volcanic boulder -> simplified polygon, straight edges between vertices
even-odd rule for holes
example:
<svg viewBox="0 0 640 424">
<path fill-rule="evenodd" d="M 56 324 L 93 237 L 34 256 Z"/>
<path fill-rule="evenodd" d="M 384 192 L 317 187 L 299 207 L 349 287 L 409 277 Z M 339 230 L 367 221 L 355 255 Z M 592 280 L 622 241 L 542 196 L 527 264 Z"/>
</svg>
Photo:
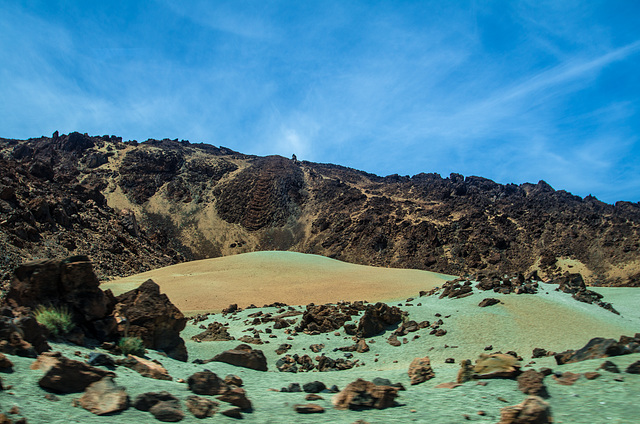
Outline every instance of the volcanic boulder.
<svg viewBox="0 0 640 424">
<path fill-rule="evenodd" d="M 141 338 L 147 348 L 164 351 L 171 358 L 182 361 L 186 361 L 188 357 L 185 345 L 180 333 L 185 327 L 187 320 L 177 307 L 173 305 L 167 296 L 161 293 L 158 285 L 151 280 L 147 280 L 138 288 L 125 293 L 116 298 L 115 312 L 125 321 L 128 328 L 128 336 Z"/>
<path fill-rule="evenodd" d="M 387 327 L 401 322 L 402 320 L 403 313 L 397 306 L 390 306 L 384 303 L 379 302 L 374 305 L 367 305 L 363 315 L 359 321 L 356 332 L 359 338 L 368 338 L 377 335 L 386 330 Z"/>
<path fill-rule="evenodd" d="M 260 371 L 267 371 L 267 365 L 266 358 L 261 350 L 253 349 L 249 346 L 245 344 L 241 344 L 234 349 L 228 350 L 221 353 L 212 358 L 210 361 L 224 362 L 233 365 L 253 369 Z"/>
</svg>

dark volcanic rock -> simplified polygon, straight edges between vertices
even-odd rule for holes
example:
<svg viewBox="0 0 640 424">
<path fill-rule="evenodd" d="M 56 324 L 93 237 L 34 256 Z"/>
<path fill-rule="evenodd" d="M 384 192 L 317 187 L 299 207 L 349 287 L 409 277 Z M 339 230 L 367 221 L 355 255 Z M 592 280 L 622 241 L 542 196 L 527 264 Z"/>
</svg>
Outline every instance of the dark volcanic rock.
<svg viewBox="0 0 640 424">
<path fill-rule="evenodd" d="M 44 376 L 39 380 L 38 384 L 43 388 L 60 393 L 72 393 L 84 391 L 89 385 L 98 381 L 107 376 L 115 377 L 114 373 L 90 366 L 86 363 L 68 359 L 58 353 L 53 354 L 45 353 L 39 357 L 37 361 L 30 367 L 33 369 L 40 369 L 45 370 Z"/>
<path fill-rule="evenodd" d="M 253 369 L 260 371 L 267 371 L 267 365 L 266 358 L 261 350 L 253 349 L 249 346 L 245 344 L 241 344 L 234 349 L 228 350 L 221 353 L 212 358 L 210 361 L 224 362 L 233 365 Z"/>
<path fill-rule="evenodd" d="M 379 302 L 374 305 L 367 305 L 365 311 L 358 324 L 357 331 L 357 335 L 361 338 L 367 338 L 377 335 L 386 330 L 387 327 L 401 322 L 402 320 L 403 313 L 397 306 L 390 306 L 384 303 Z"/>
<path fill-rule="evenodd" d="M 195 417 L 200 419 L 210 417 L 214 415 L 218 411 L 219 403 L 206 398 L 199 396 L 191 395 L 186 398 L 185 406 Z"/>
<path fill-rule="evenodd" d="M 498 299 L 492 298 L 485 298 L 480 302 L 478 306 L 483 307 L 491 306 L 497 304 L 501 303 L 500 302 Z"/>
<path fill-rule="evenodd" d="M 203 395 L 217 395 L 222 394 L 229 390 L 230 388 L 225 381 L 221 379 L 214 373 L 208 370 L 197 372 L 188 378 L 188 387 L 193 393 Z"/>
<path fill-rule="evenodd" d="M 529 369 L 520 374 L 517 379 L 518 385 L 518 389 L 524 393 L 528 395 L 532 395 L 544 397 L 548 396 L 546 388 L 544 384 L 544 379 L 545 375 L 532 369 Z"/>
<path fill-rule="evenodd" d="M 13 318 L 2 315 L 0 318 L 0 352 L 15 355 L 35 358 L 40 353 L 50 350 L 46 337 L 47 331 L 44 327 L 38 324 L 34 317 L 29 316 L 18 318 Z M 10 309 L 7 313 L 11 313 Z"/>
<path fill-rule="evenodd" d="M 125 293 L 116 298 L 115 310 L 121 316 L 125 318 L 128 326 L 128 336 L 141 338 L 147 348 L 163 351 L 172 358 L 183 361 L 187 361 L 187 351 L 183 340 L 180 336 L 180 332 L 184 329 L 187 320 L 181 312 L 173 305 L 165 294 L 161 294 L 158 285 L 151 280 L 147 280 L 138 288 Z"/>
<path fill-rule="evenodd" d="M 633 353 L 640 353 L 640 334 L 636 334 L 633 338 L 622 335 L 619 342 L 613 339 L 597 338 L 592 339 L 582 348 L 576 351 L 570 350 L 556 354 L 555 358 L 558 365 L 586 360 L 616 356 Z"/>
<path fill-rule="evenodd" d="M 192 337 L 193 340 L 204 341 L 225 341 L 234 340 L 234 338 L 228 333 L 228 329 L 229 328 L 218 322 L 213 322 L 208 325 L 205 331 L 196 335 Z"/>
</svg>

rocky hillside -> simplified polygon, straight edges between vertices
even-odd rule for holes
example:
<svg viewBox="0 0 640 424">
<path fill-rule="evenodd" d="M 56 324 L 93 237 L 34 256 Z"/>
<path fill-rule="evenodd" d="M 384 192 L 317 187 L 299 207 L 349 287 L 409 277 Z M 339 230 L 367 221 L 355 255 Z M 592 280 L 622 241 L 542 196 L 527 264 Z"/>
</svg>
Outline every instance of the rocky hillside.
<svg viewBox="0 0 640 424">
<path fill-rule="evenodd" d="M 501 185 L 484 178 L 452 174 L 445 179 L 436 174 L 382 177 L 335 165 L 318 164 L 275 156 L 265 157 L 248 156 L 220 147 L 174 140 L 123 141 L 115 136 L 92 137 L 77 133 L 58 135 L 23 141 L 0 138 L 0 278 L 8 279 L 12 268 L 27 259 L 86 254 L 93 258 L 99 278 L 130 274 L 182 261 L 260 250 L 287 250 L 318 254 L 354 263 L 383 266 L 423 269 L 457 275 L 500 272 L 539 272 L 543 277 L 569 270 L 582 273 L 589 284 L 640 285 L 640 203 L 605 204 L 592 197 L 580 198 L 564 191 L 557 191 L 541 180 L 538 184 Z"/>
</svg>

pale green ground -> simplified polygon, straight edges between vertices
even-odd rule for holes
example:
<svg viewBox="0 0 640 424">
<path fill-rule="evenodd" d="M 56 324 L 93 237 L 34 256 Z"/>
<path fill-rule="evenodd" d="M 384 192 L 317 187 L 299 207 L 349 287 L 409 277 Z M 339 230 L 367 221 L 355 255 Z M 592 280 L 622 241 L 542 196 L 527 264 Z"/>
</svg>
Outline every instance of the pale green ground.
<svg viewBox="0 0 640 424">
<path fill-rule="evenodd" d="M 379 296 L 360 288 L 356 298 L 373 302 L 385 299 L 409 312 L 409 319 L 434 321 L 436 312 L 442 314 L 447 335 L 440 337 L 430 336 L 425 329 L 408 335 L 409 343 L 394 348 L 385 342 L 390 332 L 367 341 L 372 351 L 363 354 L 353 353 L 363 366 L 340 372 L 290 374 L 277 372 L 275 350 L 282 342 L 294 345 L 289 353 L 312 354 L 307 347 L 314 343 L 325 343 L 324 353 L 333 358 L 344 355 L 332 349 L 353 344 L 351 337 L 331 333 L 315 336 L 299 335 L 288 341 L 282 330 L 274 330 L 275 339 L 261 336 L 270 343 L 253 347 L 263 350 L 268 360 L 269 372 L 260 372 L 219 363 L 200 365 L 172 360 L 150 351 L 149 357 L 160 360 L 175 379 L 169 382 L 144 378 L 126 368 L 117 368 L 117 382 L 126 388 L 132 398 L 143 392 L 166 390 L 183 400 L 190 394 L 186 385 L 174 381 L 204 369 L 209 369 L 221 376 L 236 374 L 242 378 L 255 411 L 245 415 L 245 421 L 251 423 L 352 423 L 359 419 L 372 423 L 428 422 L 446 424 L 466 422 L 463 415 L 468 415 L 471 422 L 497 423 L 501 408 L 519 403 L 525 398 L 513 380 L 489 380 L 485 388 L 470 382 L 454 389 L 434 389 L 437 384 L 454 380 L 461 359 L 475 359 L 490 344 L 500 351 L 516 350 L 524 359 L 524 365 L 531 361 L 531 351 L 535 346 L 555 351 L 580 348 L 592 337 L 617 337 L 640 332 L 640 289 L 620 288 L 596 288 L 623 315 L 619 316 L 596 306 L 581 303 L 543 283 L 538 295 L 497 295 L 491 292 L 478 292 L 464 299 L 439 299 L 435 296 L 418 298 L 417 291 L 426 289 L 417 278 L 422 271 L 407 271 L 414 276 L 403 285 L 396 280 L 393 295 Z M 574 386 L 561 386 L 548 377 L 545 381 L 551 396 L 548 400 L 556 423 L 636 423 L 640 414 L 640 376 L 623 373 L 619 375 L 602 371 L 602 377 L 592 382 L 582 378 Z M 44 400 L 45 391 L 36 384 L 43 372 L 29 370 L 32 359 L 9 356 L 15 365 L 15 372 L 0 374 L 4 384 L 14 386 L 0 393 L 0 410 L 6 412 L 15 404 L 30 423 L 106 423 L 157 422 L 150 414 L 132 409 L 111 417 L 98 417 L 81 408 L 74 408 L 70 402 L 82 394 L 60 395 L 60 403 Z M 336 411 L 331 406 L 331 394 L 322 394 L 324 400 L 317 402 L 327 410 L 321 415 L 298 415 L 293 410 L 293 404 L 304 403 L 304 393 L 280 393 L 267 390 L 281 388 L 292 382 L 304 383 L 316 380 L 342 388 L 357 378 L 372 379 L 379 376 L 403 383 L 408 390 L 400 392 L 400 406 L 380 411 Z M 334 272 L 335 278 L 352 279 L 359 272 L 346 272 L 354 266 L 323 258 L 297 254 L 287 255 L 300 267 L 282 266 L 283 255 L 264 253 L 252 257 L 260 266 L 247 267 L 246 255 L 237 255 L 227 271 L 236 277 L 250 270 L 262 270 L 256 281 L 286 277 L 288 271 L 297 278 L 314 277 Z M 203 330 L 189 324 L 183 333 L 191 359 L 206 359 L 237 345 L 237 341 L 195 343 L 189 338 Z M 436 377 L 420 385 L 410 386 L 406 371 L 413 358 L 429 355 Z M 549 367 L 557 371 L 583 372 L 596 370 L 604 359 L 557 366 L 553 358 L 535 359 L 534 368 Z M 248 326 L 243 323 L 247 315 L 259 311 L 252 308 L 230 318 L 215 314 L 209 320 L 229 323 L 231 334 L 238 339 Z M 52 344 L 53 348 L 74 359 L 75 350 L 85 356 L 90 350 L 74 346 Z M 611 358 L 623 371 L 630 363 L 640 360 L 640 354 Z M 497 297 L 504 303 L 486 308 L 476 306 L 485 297 Z M 204 421 L 230 422 L 234 419 L 217 415 Z M 408 307 L 397 296 L 417 298 Z M 185 423 L 204 422 L 187 413 Z M 204 298 L 215 295 L 203 289 L 198 294 Z M 444 364 L 447 357 L 455 358 L 456 364 Z M 431 283 L 445 280 L 447 276 L 437 276 Z M 325 291 L 320 284 L 314 288 L 319 293 Z M 623 376 L 624 382 L 613 381 L 618 376 Z M 274 312 L 275 308 L 264 308 L 264 312 Z M 198 273 L 184 269 L 181 274 Z M 338 275 L 341 268 L 348 277 Z M 140 275 L 138 284 L 148 277 Z M 256 328 L 263 329 L 272 325 L 266 324 Z"/>
<path fill-rule="evenodd" d="M 368 353 L 353 355 L 366 365 L 346 371 L 322 373 L 279 373 L 275 368 L 276 355 L 274 351 L 282 342 L 294 345 L 288 353 L 310 353 L 308 346 L 313 343 L 325 343 L 325 354 L 336 359 L 343 352 L 332 352 L 333 348 L 352 344 L 350 337 L 325 334 L 316 336 L 300 335 L 289 341 L 281 330 L 273 330 L 278 339 L 267 339 L 270 343 L 255 347 L 263 350 L 268 358 L 270 372 L 260 372 L 218 363 L 199 365 L 177 362 L 150 351 L 149 357 L 160 359 L 175 379 L 186 378 L 198 370 L 209 369 L 221 376 L 233 373 L 245 380 L 245 387 L 256 411 L 245 415 L 245 422 L 266 423 L 352 423 L 360 418 L 371 423 L 400 423 L 411 422 L 454 423 L 467 422 L 462 415 L 469 415 L 472 422 L 497 423 L 501 407 L 521 402 L 525 398 L 513 380 L 489 380 L 485 388 L 472 382 L 454 389 L 435 389 L 436 384 L 454 380 L 461 359 L 475 359 L 489 343 L 498 351 L 516 350 L 529 363 L 532 347 L 540 347 L 558 351 L 568 348 L 578 348 L 595 336 L 616 337 L 637 332 L 639 319 L 633 307 L 638 297 L 636 289 L 599 289 L 624 315 L 620 317 L 597 307 L 576 302 L 565 294 L 553 291 L 554 286 L 542 286 L 550 289 L 535 295 L 513 295 L 499 296 L 483 292 L 458 300 L 440 300 L 435 297 L 417 298 L 412 304 L 422 302 L 422 306 L 402 306 L 414 320 L 435 320 L 434 314 L 451 315 L 442 326 L 449 332 L 443 337 L 430 336 L 425 329 L 410 334 L 408 344 L 395 348 L 385 342 L 386 335 L 375 337 Z M 582 378 L 574 386 L 561 386 L 548 377 L 546 381 L 555 423 L 635 423 L 639 414 L 640 376 L 623 373 L 619 375 L 602 371 L 602 377 L 592 382 Z M 12 389 L 0 393 L 1 410 L 5 411 L 16 404 L 30 423 L 141 422 L 156 422 L 150 414 L 131 409 L 112 417 L 97 417 L 82 409 L 72 407 L 71 402 L 78 394 L 60 396 L 61 402 L 44 401 L 45 392 L 36 385 L 41 372 L 27 370 L 33 360 L 11 356 L 17 372 L 1 375 L 5 385 L 13 385 Z M 284 387 L 293 382 L 304 383 L 320 379 L 328 386 L 335 384 L 341 388 L 358 377 L 370 380 L 377 376 L 403 383 L 409 390 L 400 392 L 399 407 L 378 411 L 336 411 L 331 406 L 331 394 L 321 394 L 325 399 L 319 402 L 327 411 L 320 415 L 298 415 L 292 409 L 295 403 L 304 403 L 304 393 L 276 393 L 267 389 Z M 117 368 L 117 383 L 126 387 L 131 397 L 147 391 L 166 390 L 184 400 L 190 393 L 185 384 L 147 379 L 126 368 Z M 188 339 L 202 330 L 190 325 L 183 332 L 190 354 L 190 360 L 197 358 L 207 359 L 224 350 L 238 345 L 237 341 L 196 343 Z M 429 355 L 437 378 L 416 386 L 410 386 L 406 370 L 413 357 Z M 597 370 L 603 359 L 560 366 L 551 358 L 536 359 L 535 367 L 549 366 L 556 371 L 584 372 Z M 229 323 L 231 335 L 239 338 L 247 327 L 242 320 L 257 309 L 242 311 L 236 318 L 224 319 L 218 313 L 209 319 Z M 640 354 L 611 358 L 623 370 L 631 363 L 640 359 Z M 505 304 L 484 308 L 476 307 L 479 300 L 493 296 L 501 299 Z M 74 346 L 53 345 L 71 358 L 74 351 L 89 352 Z M 230 418 L 217 415 L 205 421 L 232 422 Z M 456 358 L 456 364 L 444 364 L 446 357 Z M 183 422 L 203 422 L 189 415 Z M 624 376 L 624 382 L 613 381 L 618 376 Z M 460 347 L 445 349 L 444 344 Z M 485 410 L 486 416 L 476 415 Z M 420 339 L 411 340 L 416 333 Z M 374 362 L 377 353 L 380 362 Z"/>
</svg>

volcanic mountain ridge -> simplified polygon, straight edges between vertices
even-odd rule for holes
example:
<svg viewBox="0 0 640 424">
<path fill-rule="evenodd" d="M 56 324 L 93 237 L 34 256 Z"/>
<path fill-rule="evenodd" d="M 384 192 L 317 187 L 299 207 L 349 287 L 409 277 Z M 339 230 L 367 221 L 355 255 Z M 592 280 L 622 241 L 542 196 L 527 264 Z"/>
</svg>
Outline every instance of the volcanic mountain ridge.
<svg viewBox="0 0 640 424">
<path fill-rule="evenodd" d="M 24 140 L 0 139 L 0 278 L 7 281 L 16 265 L 30 259 L 89 254 L 101 279 L 128 275 L 184 261 L 262 250 L 285 250 L 317 254 L 357 264 L 428 270 L 456 275 L 535 272 L 546 278 L 566 271 L 581 272 L 588 284 L 640 286 L 640 203 L 620 202 L 610 206 L 589 195 L 584 199 L 561 190 L 556 191 L 545 182 L 501 185 L 485 178 L 452 174 L 447 179 L 433 173 L 410 176 L 379 176 L 331 164 L 319 164 L 276 156 L 258 157 L 239 153 L 226 148 L 175 140 L 122 141 L 121 137 L 55 133 L 51 136 Z"/>
</svg>

